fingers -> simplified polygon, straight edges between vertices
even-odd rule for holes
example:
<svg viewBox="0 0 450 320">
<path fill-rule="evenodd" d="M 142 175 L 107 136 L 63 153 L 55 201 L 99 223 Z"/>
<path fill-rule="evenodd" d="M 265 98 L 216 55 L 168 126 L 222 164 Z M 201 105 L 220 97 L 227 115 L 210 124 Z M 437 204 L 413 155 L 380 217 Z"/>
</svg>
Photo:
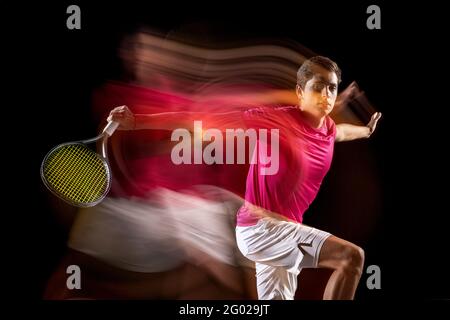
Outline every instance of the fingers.
<svg viewBox="0 0 450 320">
<path fill-rule="evenodd" d="M 129 109 L 126 105 L 122 105 L 124 106 L 120 106 L 115 108 L 111 111 L 111 113 L 124 114 L 131 111 Z"/>
<path fill-rule="evenodd" d="M 373 114 L 371 118 L 371 121 L 375 122 L 379 120 L 381 118 L 382 114 L 381 112 L 377 112 Z"/>
<path fill-rule="evenodd" d="M 127 106 L 125 105 L 117 107 L 116 107 L 110 111 L 110 116 L 122 116 L 128 113 L 132 113 L 131 112 Z"/>
<path fill-rule="evenodd" d="M 128 107 L 126 105 L 122 105 L 122 106 L 115 107 L 115 108 L 111 110 L 109 116 L 107 117 L 107 121 L 118 121 L 125 118 L 127 115 L 132 114 Z"/>
<path fill-rule="evenodd" d="M 380 119 L 382 115 L 381 112 L 377 112 L 373 114 L 370 121 L 367 126 L 368 126 L 370 130 L 369 137 L 375 130 L 376 129 L 378 120 Z"/>
<path fill-rule="evenodd" d="M 350 87 L 352 91 L 356 91 L 358 88 L 359 90 L 359 88 L 356 82 L 354 81 L 350 84 L 349 88 Z"/>
<path fill-rule="evenodd" d="M 118 122 L 119 124 L 118 130 L 132 130 L 134 129 L 136 124 L 135 121 L 135 116 L 126 105 L 122 105 L 124 106 L 120 106 L 116 107 L 110 111 L 110 113 L 107 118 L 107 121 L 112 122 L 110 121 Z"/>
</svg>

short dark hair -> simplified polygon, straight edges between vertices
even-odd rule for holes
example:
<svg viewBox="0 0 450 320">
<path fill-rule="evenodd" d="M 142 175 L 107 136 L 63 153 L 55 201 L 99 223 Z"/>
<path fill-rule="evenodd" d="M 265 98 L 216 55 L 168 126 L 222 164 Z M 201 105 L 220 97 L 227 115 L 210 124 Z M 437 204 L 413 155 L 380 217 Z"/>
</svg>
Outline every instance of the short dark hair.
<svg viewBox="0 0 450 320">
<path fill-rule="evenodd" d="M 303 62 L 297 73 L 297 83 L 301 88 L 305 87 L 307 81 L 308 81 L 313 77 L 316 72 L 314 71 L 314 67 L 319 67 L 323 68 L 328 71 L 335 72 L 338 79 L 338 85 L 341 81 L 341 71 L 337 64 L 329 58 L 322 56 L 315 56 Z"/>
</svg>

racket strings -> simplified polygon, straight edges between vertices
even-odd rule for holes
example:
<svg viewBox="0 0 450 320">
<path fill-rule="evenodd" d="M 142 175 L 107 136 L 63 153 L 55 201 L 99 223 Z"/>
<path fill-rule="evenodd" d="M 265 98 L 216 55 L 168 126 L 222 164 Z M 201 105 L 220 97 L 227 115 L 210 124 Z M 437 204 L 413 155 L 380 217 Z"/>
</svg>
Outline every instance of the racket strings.
<svg viewBox="0 0 450 320">
<path fill-rule="evenodd" d="M 43 170 L 43 174 L 49 186 L 58 194 L 71 201 L 79 204 L 96 202 L 97 200 L 101 199 L 108 189 L 109 175 L 108 169 L 102 159 L 94 152 L 82 144 L 69 144 L 57 148 L 51 152 L 44 163 Z"/>
</svg>

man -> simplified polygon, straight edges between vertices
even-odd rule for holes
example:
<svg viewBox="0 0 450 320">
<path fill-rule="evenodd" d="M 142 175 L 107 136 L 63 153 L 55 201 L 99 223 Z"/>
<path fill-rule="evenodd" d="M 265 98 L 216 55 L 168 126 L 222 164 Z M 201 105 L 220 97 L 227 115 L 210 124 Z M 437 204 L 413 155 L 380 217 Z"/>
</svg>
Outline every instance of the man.
<svg viewBox="0 0 450 320">
<path fill-rule="evenodd" d="M 323 231 L 303 225 L 302 220 L 303 214 L 315 197 L 323 179 L 330 166 L 333 152 L 334 141 L 347 141 L 362 138 L 368 138 L 374 131 L 381 114 L 376 112 L 367 126 L 356 126 L 348 124 L 335 125 L 329 115 L 335 104 L 341 72 L 336 63 L 325 57 L 317 56 L 304 62 L 298 71 L 296 91 L 298 99 L 298 107 L 287 107 L 280 109 L 287 119 L 294 119 L 294 125 L 284 132 L 296 147 L 288 153 L 285 147 L 280 146 L 280 164 L 289 164 L 289 168 L 281 168 L 277 176 L 259 175 L 258 164 L 251 165 L 247 180 L 246 203 L 239 211 L 236 230 L 239 248 L 244 255 L 256 263 L 257 285 L 259 299 L 293 299 L 297 286 L 297 276 L 302 268 L 330 268 L 334 270 L 329 280 L 324 293 L 324 299 L 353 299 L 362 271 L 364 259 L 364 252 L 360 247 Z M 267 214 L 266 210 L 277 214 Z"/>
<path fill-rule="evenodd" d="M 261 117 L 280 125 L 280 136 L 281 140 L 279 160 L 280 170 L 275 175 L 263 175 L 259 169 L 265 164 L 258 162 L 250 165 L 246 187 L 245 204 L 238 210 L 236 233 L 239 248 L 244 256 L 256 263 L 258 299 L 293 299 L 297 286 L 297 277 L 302 268 L 329 268 L 334 270 L 324 291 L 324 299 L 353 299 L 362 271 L 364 260 L 364 251 L 356 245 L 325 232 L 302 224 L 302 216 L 317 194 L 322 181 L 331 164 L 334 142 L 368 138 L 374 131 L 381 114 L 375 112 L 367 126 L 358 126 L 347 124 L 336 125 L 329 115 L 336 101 L 341 72 L 336 63 L 325 57 L 318 56 L 305 61 L 298 71 L 296 91 L 299 105 L 269 109 L 265 108 L 250 110 L 244 113 L 247 123 L 257 123 Z M 174 113 L 151 115 L 133 115 L 127 107 L 123 106 L 111 111 L 109 119 L 120 122 L 120 129 L 171 129 L 193 126 L 184 120 L 188 114 L 182 115 Z"/>
</svg>

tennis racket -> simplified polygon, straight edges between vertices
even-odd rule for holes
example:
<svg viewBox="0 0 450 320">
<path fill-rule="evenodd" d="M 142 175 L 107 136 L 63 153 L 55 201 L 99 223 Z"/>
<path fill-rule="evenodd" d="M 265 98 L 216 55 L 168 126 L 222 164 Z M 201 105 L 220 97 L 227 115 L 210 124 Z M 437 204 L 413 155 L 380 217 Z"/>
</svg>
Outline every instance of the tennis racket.
<svg viewBox="0 0 450 320">
<path fill-rule="evenodd" d="M 70 204 L 80 207 L 88 207 L 93 206 L 102 201 L 109 191 L 111 184 L 111 172 L 107 157 L 107 141 L 120 124 L 116 122 L 112 121 L 106 125 L 101 134 L 94 138 L 86 140 L 66 143 L 58 145 L 48 152 L 43 161 L 40 169 L 41 177 L 46 187 L 55 195 Z M 100 154 L 86 145 L 100 141 Z"/>
</svg>

